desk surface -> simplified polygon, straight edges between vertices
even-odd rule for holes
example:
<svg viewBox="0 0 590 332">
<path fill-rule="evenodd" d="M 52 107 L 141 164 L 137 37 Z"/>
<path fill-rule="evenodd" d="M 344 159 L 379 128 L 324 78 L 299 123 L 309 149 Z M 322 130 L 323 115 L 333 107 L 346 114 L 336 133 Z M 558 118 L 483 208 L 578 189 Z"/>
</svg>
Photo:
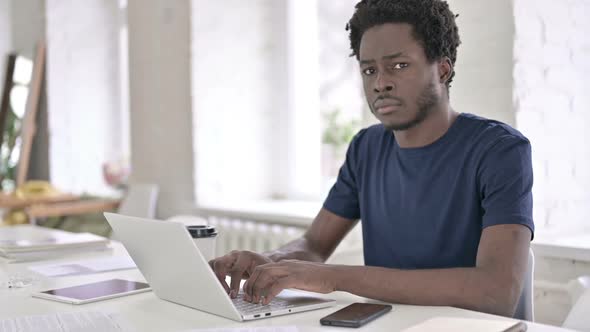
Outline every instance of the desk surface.
<svg viewBox="0 0 590 332">
<path fill-rule="evenodd" d="M 69 286 L 113 278 L 125 278 L 142 281 L 144 276 L 136 269 L 88 275 L 51 278 L 36 275 L 37 280 L 31 286 L 20 289 L 0 288 L 0 318 L 29 315 L 77 311 L 99 311 L 118 312 L 138 331 L 181 331 L 190 329 L 271 326 L 295 326 L 301 331 L 352 331 L 346 328 L 322 327 L 319 323 L 319 319 L 353 302 L 371 302 L 371 300 L 340 292 L 324 295 L 337 301 L 337 305 L 329 308 L 248 322 L 240 323 L 161 300 L 152 292 L 145 293 L 83 305 L 73 305 L 33 298 L 29 294 L 36 291 Z M 392 312 L 368 324 L 359 330 L 372 331 L 398 331 L 434 317 L 442 316 L 507 320 L 507 318 L 449 307 L 432 307 L 401 305 L 394 305 Z M 27 267 L 34 265 L 50 264 L 80 259 L 80 257 L 70 257 L 66 259 L 38 262 L 14 264 L 0 263 L 0 284 L 4 283 L 10 275 L 34 275 Z M 528 331 L 537 332 L 555 332 L 568 330 L 541 324 L 528 323 Z M 93 254 L 92 258 L 127 254 L 120 244 L 114 243 L 115 251 L 104 254 Z"/>
</svg>

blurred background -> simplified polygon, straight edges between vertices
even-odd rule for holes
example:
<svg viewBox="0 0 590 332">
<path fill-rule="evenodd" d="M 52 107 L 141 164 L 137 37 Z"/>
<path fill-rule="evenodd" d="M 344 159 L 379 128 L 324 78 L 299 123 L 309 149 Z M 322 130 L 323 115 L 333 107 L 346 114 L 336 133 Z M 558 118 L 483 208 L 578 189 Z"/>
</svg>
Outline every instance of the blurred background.
<svg viewBox="0 0 590 332">
<path fill-rule="evenodd" d="M 295 236 L 310 223 L 334 181 L 351 137 L 360 129 L 375 122 L 364 100 L 356 60 L 351 58 L 346 26 L 357 0 L 84 0 L 0 0 L 0 77 L 5 78 L 7 55 L 16 54 L 8 119 L 0 148 L 3 191 L 18 190 L 15 171 L 20 159 L 20 122 L 25 116 L 28 87 L 40 45 L 46 45 L 45 66 L 26 178 L 49 181 L 59 192 L 96 197 L 124 197 L 124 189 L 141 182 L 158 185 L 156 216 L 163 219 L 181 215 L 198 215 L 229 229 L 254 229 L 260 234 L 259 222 L 268 224 L 267 231 Z M 450 93 L 453 109 L 499 120 L 514 126 L 531 140 L 533 148 L 535 241 L 538 321 L 560 325 L 572 304 L 571 281 L 590 272 L 590 132 L 586 128 L 590 122 L 590 0 L 449 0 L 450 7 L 456 13 L 462 41 L 456 65 L 456 77 Z M 235 239 L 226 247 L 247 246 L 250 239 Z M 351 247 L 359 248 L 359 229 Z"/>
</svg>

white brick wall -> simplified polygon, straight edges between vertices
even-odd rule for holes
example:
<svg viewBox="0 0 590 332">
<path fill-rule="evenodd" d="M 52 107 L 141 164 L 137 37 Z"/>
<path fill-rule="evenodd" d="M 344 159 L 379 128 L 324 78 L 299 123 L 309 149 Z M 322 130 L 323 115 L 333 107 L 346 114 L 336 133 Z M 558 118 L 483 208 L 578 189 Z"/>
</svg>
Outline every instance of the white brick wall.
<svg viewBox="0 0 590 332">
<path fill-rule="evenodd" d="M 117 1 L 90 0 L 82 2 L 75 0 L 46 0 L 48 50 L 47 68 L 51 179 L 56 186 L 63 190 L 79 193 L 84 192 L 95 194 L 110 193 L 102 178 L 102 164 L 107 161 L 121 157 L 121 145 L 117 122 L 120 118 L 119 47 L 119 11 Z"/>
<path fill-rule="evenodd" d="M 533 192 L 535 201 L 534 214 L 539 233 L 566 231 L 582 227 L 590 228 L 590 146 L 590 136 L 587 126 L 590 121 L 590 100 L 588 92 L 590 88 L 590 24 L 588 18 L 590 14 L 590 1 L 584 0 L 557 1 L 545 0 L 514 0 L 515 29 L 514 52 L 514 98 L 517 127 L 532 141 L 535 182 Z"/>
<path fill-rule="evenodd" d="M 534 201 L 534 217 L 537 228 L 537 238 L 584 228 L 590 230 L 590 146 L 590 136 L 586 127 L 590 122 L 590 99 L 587 94 L 590 87 L 590 40 L 587 36 L 590 32 L 590 0 L 553 1 L 549 0 L 514 0 L 515 33 L 514 40 L 514 100 L 517 126 L 531 141 L 533 149 L 533 163 L 535 182 L 533 189 Z M 569 280 L 590 273 L 590 264 L 586 262 L 537 256 L 535 279 L 539 281 L 535 296 L 535 308 L 538 321 L 558 325 L 562 323 L 571 305 L 569 295 L 558 288 L 544 288 L 543 282 L 565 285 Z"/>
<path fill-rule="evenodd" d="M 501 121 L 511 125 L 515 124 L 514 108 L 512 102 L 513 90 L 512 81 L 514 24 L 512 10 L 512 0 L 475 1 L 471 0 L 448 0 L 449 5 L 452 11 L 460 16 L 456 19 L 462 43 L 459 47 L 456 68 L 456 74 L 450 92 L 452 105 L 456 111 L 476 114 L 485 117 Z"/>
</svg>

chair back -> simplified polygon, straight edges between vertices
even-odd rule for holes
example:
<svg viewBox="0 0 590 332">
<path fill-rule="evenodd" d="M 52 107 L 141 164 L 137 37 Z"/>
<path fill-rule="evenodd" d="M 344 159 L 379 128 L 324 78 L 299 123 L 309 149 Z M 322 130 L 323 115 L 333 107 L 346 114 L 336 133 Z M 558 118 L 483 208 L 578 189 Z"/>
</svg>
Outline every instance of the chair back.
<svg viewBox="0 0 590 332">
<path fill-rule="evenodd" d="M 514 318 L 534 322 L 534 308 L 533 299 L 534 283 L 533 285 L 534 277 L 534 255 L 532 249 L 530 249 L 529 254 L 526 274 L 525 277 L 523 289 L 517 305 L 517 308 L 514 315 Z"/>
<path fill-rule="evenodd" d="M 590 276 L 584 276 L 578 278 L 575 282 L 577 287 L 575 287 L 575 294 L 571 294 L 574 305 L 573 305 L 562 326 L 565 328 L 583 331 L 590 331 Z"/>
<path fill-rule="evenodd" d="M 127 192 L 118 209 L 118 213 L 124 215 L 142 218 L 155 219 L 156 215 L 156 209 L 158 194 L 158 186 L 154 184 L 133 184 L 128 187 Z"/>
</svg>

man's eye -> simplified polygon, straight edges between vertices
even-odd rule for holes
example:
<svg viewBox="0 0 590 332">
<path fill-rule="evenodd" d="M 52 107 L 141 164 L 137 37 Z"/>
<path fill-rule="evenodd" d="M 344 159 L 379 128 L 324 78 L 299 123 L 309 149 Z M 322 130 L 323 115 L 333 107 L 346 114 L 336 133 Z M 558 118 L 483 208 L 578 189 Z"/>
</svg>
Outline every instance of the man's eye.
<svg viewBox="0 0 590 332">
<path fill-rule="evenodd" d="M 368 68 L 363 69 L 363 74 L 369 76 L 367 75 L 371 75 L 375 73 L 375 72 L 374 68 L 370 67 Z"/>
<path fill-rule="evenodd" d="M 393 65 L 393 68 L 396 69 L 402 69 L 408 67 L 408 64 L 406 63 L 397 63 Z"/>
</svg>

